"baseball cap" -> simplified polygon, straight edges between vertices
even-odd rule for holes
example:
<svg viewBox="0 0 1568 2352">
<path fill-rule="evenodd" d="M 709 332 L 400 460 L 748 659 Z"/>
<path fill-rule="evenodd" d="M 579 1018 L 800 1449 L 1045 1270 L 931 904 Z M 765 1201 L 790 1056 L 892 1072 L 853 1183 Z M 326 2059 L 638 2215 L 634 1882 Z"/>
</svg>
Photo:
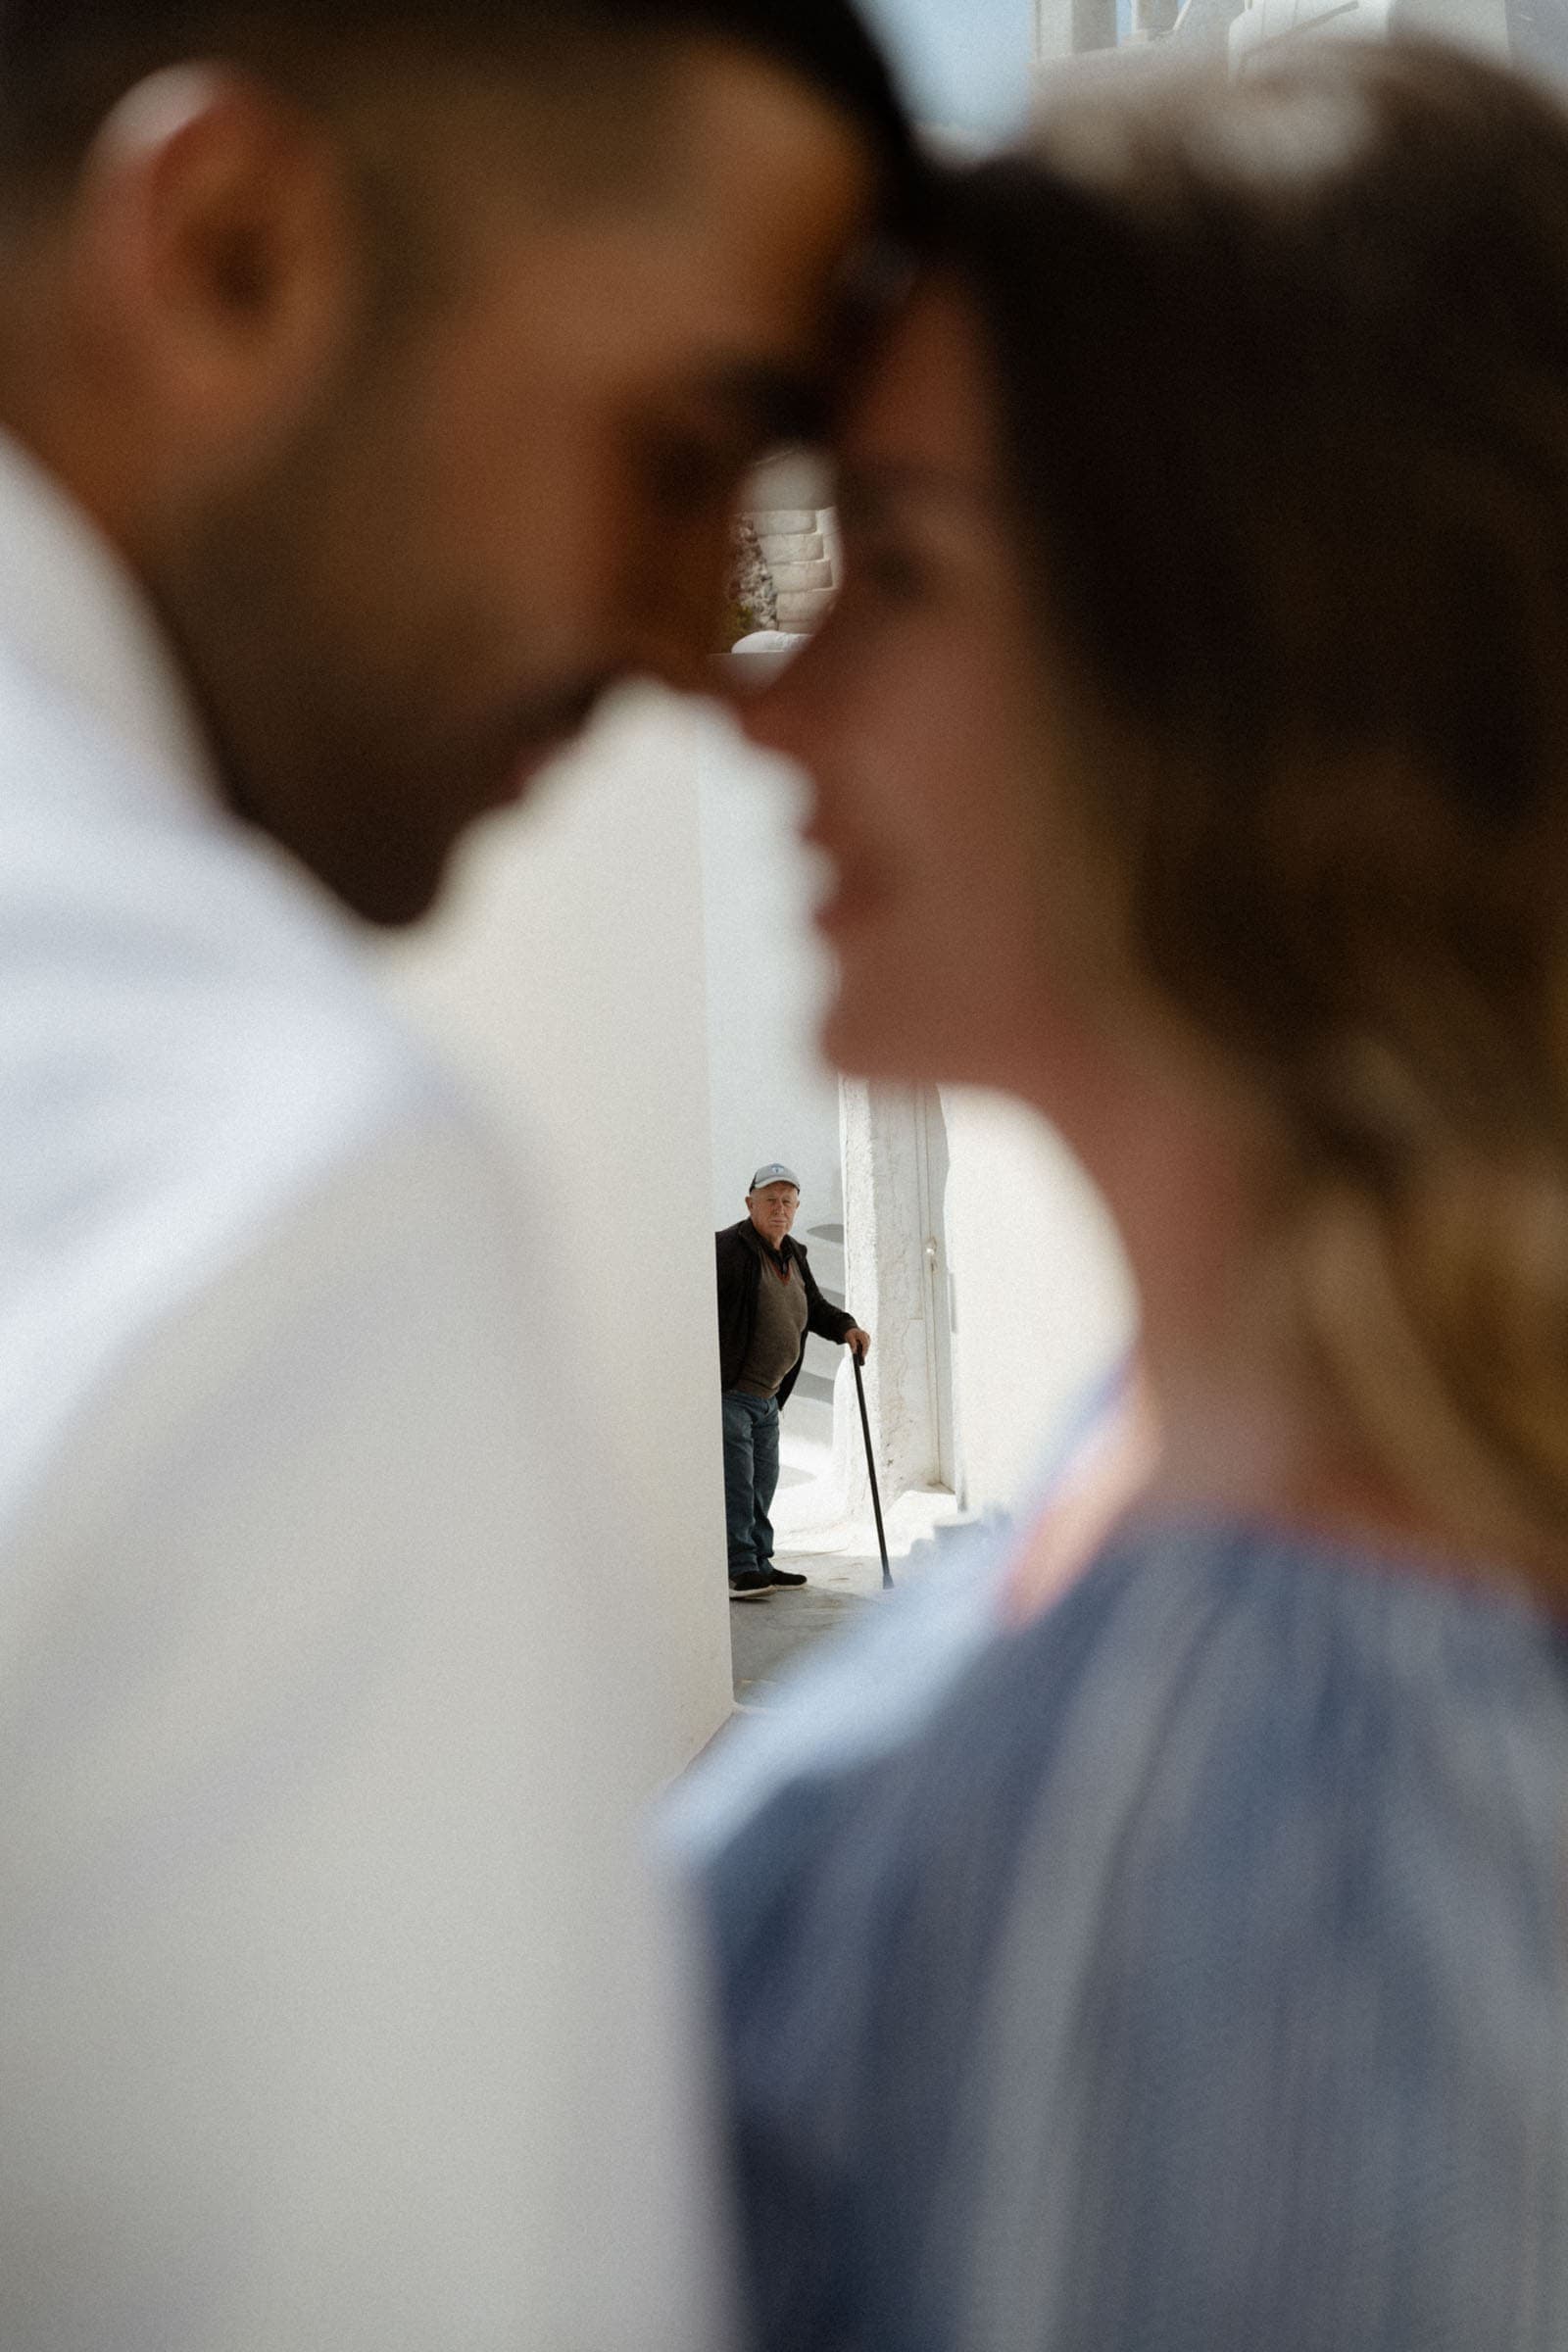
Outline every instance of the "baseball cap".
<svg viewBox="0 0 1568 2352">
<path fill-rule="evenodd" d="M 771 1183 L 787 1183 L 801 1191 L 800 1179 L 792 1170 L 780 1163 L 770 1163 L 757 1170 L 748 1191 L 755 1193 Z"/>
</svg>

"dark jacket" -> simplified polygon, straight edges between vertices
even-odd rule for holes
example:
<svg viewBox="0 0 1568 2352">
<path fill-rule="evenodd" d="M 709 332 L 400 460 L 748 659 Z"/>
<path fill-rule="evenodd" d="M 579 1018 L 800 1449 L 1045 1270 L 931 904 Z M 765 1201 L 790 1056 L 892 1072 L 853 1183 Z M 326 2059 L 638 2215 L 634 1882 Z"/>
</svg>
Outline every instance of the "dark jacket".
<svg viewBox="0 0 1568 2352">
<path fill-rule="evenodd" d="M 755 1337 L 764 1258 L 773 1254 L 749 1218 L 716 1234 L 717 1298 L 722 1389 L 733 1389 L 741 1377 Z M 808 1267 L 806 1248 L 787 1235 L 779 1255 L 799 1269 L 808 1301 L 807 1331 L 841 1345 L 856 1326 L 855 1317 L 834 1307 L 823 1298 Z M 777 1393 L 780 1408 L 788 1401 L 804 1362 L 805 1341 L 800 1357 Z"/>
</svg>

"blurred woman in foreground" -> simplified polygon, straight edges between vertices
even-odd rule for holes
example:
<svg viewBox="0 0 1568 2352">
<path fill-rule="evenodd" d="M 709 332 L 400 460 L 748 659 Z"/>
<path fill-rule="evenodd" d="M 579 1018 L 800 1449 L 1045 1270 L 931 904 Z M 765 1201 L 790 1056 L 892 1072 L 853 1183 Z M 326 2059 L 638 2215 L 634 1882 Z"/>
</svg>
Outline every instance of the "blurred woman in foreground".
<svg viewBox="0 0 1568 2352">
<path fill-rule="evenodd" d="M 1138 1279 L 1160 1458 L 1083 1577 L 1022 1630 L 983 1641 L 901 1737 L 803 1745 L 708 1868 L 753 2286 L 765 2352 L 1547 2352 L 1568 2344 L 1568 126 L 1544 96 L 1438 49 L 1343 46 L 1231 85 L 1140 75 L 1062 99 L 1027 155 L 986 168 L 956 190 L 947 246 L 852 419 L 843 490 L 850 584 L 824 634 L 752 710 L 751 731 L 811 770 L 841 984 L 827 1038 L 843 1066 L 882 1078 L 1005 1086 L 1052 1116 L 1115 1211 Z"/>
</svg>

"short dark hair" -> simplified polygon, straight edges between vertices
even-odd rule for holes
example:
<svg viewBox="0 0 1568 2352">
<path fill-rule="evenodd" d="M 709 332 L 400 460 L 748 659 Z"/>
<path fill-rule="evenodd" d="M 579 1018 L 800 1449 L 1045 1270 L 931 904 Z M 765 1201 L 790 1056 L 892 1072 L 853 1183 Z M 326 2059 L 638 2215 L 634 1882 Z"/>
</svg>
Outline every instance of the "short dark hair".
<svg viewBox="0 0 1568 2352">
<path fill-rule="evenodd" d="M 68 166 L 82 152 L 104 115 L 146 74 L 183 62 L 227 57 L 265 71 L 269 63 L 318 52 L 349 57 L 397 41 L 438 53 L 499 60 L 602 43 L 632 49 L 702 37 L 752 50 L 795 74 L 867 132 L 884 165 L 895 210 L 913 209 L 919 177 L 909 123 L 884 57 L 849 0 L 0 0 L 0 166 Z"/>
</svg>

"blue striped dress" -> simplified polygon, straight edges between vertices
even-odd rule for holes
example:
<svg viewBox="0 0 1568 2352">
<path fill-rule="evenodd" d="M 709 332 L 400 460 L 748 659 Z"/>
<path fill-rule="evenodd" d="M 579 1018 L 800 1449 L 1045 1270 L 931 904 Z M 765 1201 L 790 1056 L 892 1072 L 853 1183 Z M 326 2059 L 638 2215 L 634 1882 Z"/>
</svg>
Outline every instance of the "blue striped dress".
<svg viewBox="0 0 1568 2352">
<path fill-rule="evenodd" d="M 1018 1634 L 997 1630 L 995 1541 L 876 1620 L 808 1680 L 796 1704 L 714 1756 L 685 1823 L 711 1924 L 730 2131 L 759 2352 L 1568 2352 L 1568 1641 L 1525 1600 L 1316 1540 L 1253 1527 L 1186 1525 L 1123 1534 L 1051 1612 Z"/>
</svg>

